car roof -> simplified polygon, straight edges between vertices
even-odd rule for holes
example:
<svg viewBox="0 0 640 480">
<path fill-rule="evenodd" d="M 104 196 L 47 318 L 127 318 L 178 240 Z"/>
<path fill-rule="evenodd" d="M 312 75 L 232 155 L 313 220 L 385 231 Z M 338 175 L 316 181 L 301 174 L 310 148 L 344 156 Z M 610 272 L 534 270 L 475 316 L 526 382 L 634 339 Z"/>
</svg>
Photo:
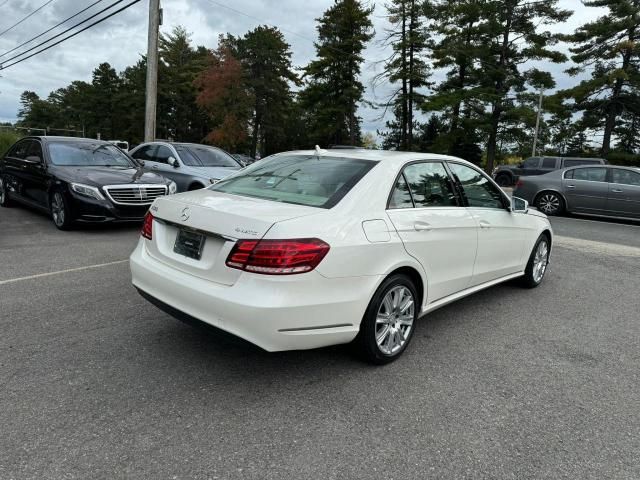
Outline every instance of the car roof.
<svg viewBox="0 0 640 480">
<path fill-rule="evenodd" d="M 457 157 L 439 154 L 419 152 L 406 152 L 383 150 L 375 150 L 360 148 L 347 149 L 341 148 L 336 149 L 302 150 L 279 153 L 278 156 L 283 155 L 315 155 L 335 157 L 358 160 L 369 160 L 379 162 L 403 164 L 410 161 L 427 160 L 453 160 L 463 162 L 473 166 L 473 164 Z"/>
</svg>

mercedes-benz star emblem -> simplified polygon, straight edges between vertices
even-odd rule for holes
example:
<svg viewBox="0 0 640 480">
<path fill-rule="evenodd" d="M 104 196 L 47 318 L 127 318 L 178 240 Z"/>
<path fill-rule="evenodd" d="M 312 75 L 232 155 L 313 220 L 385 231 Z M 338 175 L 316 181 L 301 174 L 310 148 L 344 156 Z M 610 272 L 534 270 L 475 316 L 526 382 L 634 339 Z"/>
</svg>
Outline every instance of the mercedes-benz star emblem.
<svg viewBox="0 0 640 480">
<path fill-rule="evenodd" d="M 184 221 L 188 220 L 190 216 L 190 212 L 189 207 L 185 207 L 182 211 L 180 217 L 182 221 Z"/>
</svg>

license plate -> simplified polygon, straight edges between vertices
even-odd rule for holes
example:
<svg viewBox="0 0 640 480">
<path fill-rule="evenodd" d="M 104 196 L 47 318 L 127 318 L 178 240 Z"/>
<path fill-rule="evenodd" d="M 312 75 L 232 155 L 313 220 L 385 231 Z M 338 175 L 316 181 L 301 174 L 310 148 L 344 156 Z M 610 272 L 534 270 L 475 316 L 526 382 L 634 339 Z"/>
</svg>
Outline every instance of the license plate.
<svg viewBox="0 0 640 480">
<path fill-rule="evenodd" d="M 199 233 L 187 230 L 179 230 L 174 246 L 174 252 L 192 259 L 200 260 L 205 240 L 205 236 Z"/>
</svg>

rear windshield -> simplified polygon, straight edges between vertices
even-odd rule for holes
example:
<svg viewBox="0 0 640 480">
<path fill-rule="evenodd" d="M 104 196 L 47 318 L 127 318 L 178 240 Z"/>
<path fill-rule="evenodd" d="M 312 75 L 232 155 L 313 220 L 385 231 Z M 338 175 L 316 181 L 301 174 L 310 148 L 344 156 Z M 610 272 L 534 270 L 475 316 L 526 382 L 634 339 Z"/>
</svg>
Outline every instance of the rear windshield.
<svg viewBox="0 0 640 480">
<path fill-rule="evenodd" d="M 232 194 L 315 207 L 330 208 L 337 204 L 351 189 L 376 163 L 372 161 L 334 157 L 289 155 L 267 158 L 248 167 L 240 173 L 223 180 L 208 188 L 212 190 Z"/>
</svg>

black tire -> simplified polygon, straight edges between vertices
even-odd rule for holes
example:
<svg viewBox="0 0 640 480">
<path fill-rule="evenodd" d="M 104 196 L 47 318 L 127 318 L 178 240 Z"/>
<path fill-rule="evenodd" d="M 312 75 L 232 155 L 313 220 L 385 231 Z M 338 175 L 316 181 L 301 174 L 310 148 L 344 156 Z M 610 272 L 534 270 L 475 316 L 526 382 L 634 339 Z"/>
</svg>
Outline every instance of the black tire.
<svg viewBox="0 0 640 480">
<path fill-rule="evenodd" d="M 9 194 L 4 181 L 2 177 L 0 177 L 0 206 L 5 207 L 10 207 L 13 205 L 13 201 L 9 198 Z"/>
<path fill-rule="evenodd" d="M 411 279 L 405 275 L 397 274 L 389 277 L 382 283 L 373 296 L 363 317 L 360 327 L 360 331 L 354 342 L 358 354 L 368 362 L 379 365 L 390 363 L 400 357 L 409 344 L 415 330 L 421 301 L 418 297 L 416 288 Z M 412 306 L 404 309 L 405 315 L 401 316 L 400 304 L 407 300 L 407 291 L 411 296 Z M 387 306 L 396 293 L 397 305 L 388 305 L 392 307 L 387 314 Z M 379 314 L 388 320 L 378 323 Z M 377 342 L 376 335 L 381 336 L 382 346 Z M 389 351 L 384 351 L 387 346 L 391 347 Z M 385 305 L 385 298 L 389 301 Z M 385 313 L 380 313 L 382 309 Z"/>
<path fill-rule="evenodd" d="M 537 240 L 531 253 L 526 267 L 524 276 L 520 280 L 521 285 L 526 288 L 535 288 L 541 284 L 548 267 L 550 251 L 550 243 L 549 238 L 546 234 L 542 234 Z M 539 252 L 539 249 L 546 250 L 546 254 L 544 255 L 544 265 L 541 267 L 537 267 L 536 257 L 544 252 Z M 535 268 L 542 268 L 542 272 L 540 272 Z M 547 248 L 541 248 L 541 245 L 545 245 Z"/>
<path fill-rule="evenodd" d="M 59 190 L 54 190 L 50 196 L 50 215 L 55 226 L 60 230 L 67 230 L 71 228 L 73 221 L 69 202 L 64 194 Z"/>
<path fill-rule="evenodd" d="M 565 206 L 563 198 L 558 193 L 549 191 L 545 191 L 540 193 L 536 198 L 535 205 L 537 209 L 549 216 L 561 215 L 565 210 Z"/>
<path fill-rule="evenodd" d="M 508 174 L 507 174 L 501 173 L 503 174 L 498 174 L 495 179 L 496 183 L 501 187 L 511 187 L 513 184 L 513 178 Z"/>
</svg>

